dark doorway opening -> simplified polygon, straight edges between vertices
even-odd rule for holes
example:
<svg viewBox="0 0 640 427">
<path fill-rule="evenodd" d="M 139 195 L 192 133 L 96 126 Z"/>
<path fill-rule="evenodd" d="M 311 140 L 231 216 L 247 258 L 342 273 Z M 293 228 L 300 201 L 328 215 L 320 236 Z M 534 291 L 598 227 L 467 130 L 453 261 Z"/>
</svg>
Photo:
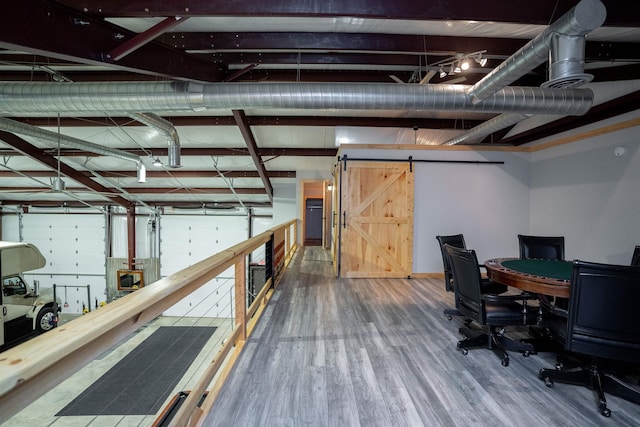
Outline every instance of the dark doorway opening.
<svg viewBox="0 0 640 427">
<path fill-rule="evenodd" d="M 322 243 L 323 217 L 323 198 L 307 198 L 305 204 L 305 223 L 304 246 L 320 246 Z"/>
</svg>

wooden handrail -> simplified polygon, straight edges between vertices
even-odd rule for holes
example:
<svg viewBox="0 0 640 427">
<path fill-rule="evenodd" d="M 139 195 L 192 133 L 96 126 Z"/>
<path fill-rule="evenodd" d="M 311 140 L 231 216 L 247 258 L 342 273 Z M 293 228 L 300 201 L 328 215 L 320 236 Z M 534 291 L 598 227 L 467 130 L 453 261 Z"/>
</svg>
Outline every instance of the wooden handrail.
<svg viewBox="0 0 640 427">
<path fill-rule="evenodd" d="M 29 404 L 124 338 L 152 320 L 179 301 L 232 266 L 246 263 L 246 255 L 272 239 L 275 234 L 284 229 L 288 235 L 291 227 L 296 236 L 296 219 L 231 247 L 178 272 L 157 281 L 70 322 L 8 350 L 0 354 L 0 425 Z M 244 268 L 236 268 L 242 277 L 236 277 L 235 296 L 237 301 L 245 292 L 246 280 Z M 240 339 L 244 341 L 249 316 L 236 314 L 236 329 L 240 328 Z M 290 259 L 291 251 L 295 251 L 296 246 L 295 242 L 285 244 L 285 258 Z M 246 308 L 242 308 L 241 314 L 247 313 Z M 237 344 L 237 340 L 232 340 L 232 345 Z"/>
</svg>

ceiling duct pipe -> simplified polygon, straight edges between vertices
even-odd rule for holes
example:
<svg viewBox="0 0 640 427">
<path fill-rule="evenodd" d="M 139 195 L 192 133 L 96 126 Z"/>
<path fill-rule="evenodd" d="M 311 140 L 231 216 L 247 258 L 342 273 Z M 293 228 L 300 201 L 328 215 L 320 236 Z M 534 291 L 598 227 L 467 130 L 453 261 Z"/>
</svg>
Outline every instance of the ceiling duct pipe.
<svg viewBox="0 0 640 427">
<path fill-rule="evenodd" d="M 454 145 L 466 142 L 469 144 L 475 144 L 480 142 L 485 137 L 497 131 L 513 125 L 523 120 L 524 120 L 531 116 L 527 114 L 501 114 L 471 129 L 463 134 L 444 142 L 442 145 Z"/>
<path fill-rule="evenodd" d="M 114 157 L 124 160 L 135 162 L 137 167 L 139 182 L 144 182 L 144 176 L 146 171 L 140 157 L 136 155 L 122 151 L 105 147 L 76 138 L 50 131 L 9 119 L 0 117 L 0 130 L 35 138 L 51 141 L 77 149 L 89 151 L 97 154 Z"/>
<path fill-rule="evenodd" d="M 140 122 L 156 129 L 162 132 L 169 138 L 168 155 L 168 166 L 172 168 L 181 168 L 180 159 L 181 150 L 178 132 L 171 122 L 161 117 L 154 113 L 132 113 L 131 117 Z"/>
<path fill-rule="evenodd" d="M 584 38 L 588 33 L 602 25 L 606 18 L 606 9 L 600 0 L 582 0 L 577 5 L 556 21 L 549 26 L 540 34 L 529 42 L 470 88 L 468 94 L 473 103 L 478 103 L 510 84 L 547 60 L 554 40 L 554 34 L 564 35 L 569 37 L 556 37 L 556 44 L 562 45 L 561 49 L 556 48 L 557 55 L 563 56 L 561 52 L 566 52 L 565 48 L 572 51 L 568 62 L 574 64 L 569 69 L 565 69 L 561 74 L 562 79 L 569 79 L 568 73 L 576 73 L 583 76 L 582 69 L 578 69 L 574 66 L 584 60 L 584 44 L 577 43 L 574 38 Z"/>
<path fill-rule="evenodd" d="M 69 113 L 74 114 L 101 113 L 130 115 L 132 111 L 168 112 L 197 111 L 208 109 L 246 109 L 250 108 L 307 109 L 335 109 L 398 110 L 476 112 L 575 115 L 585 114 L 590 108 L 593 100 L 593 93 L 586 89 L 574 89 L 560 90 L 532 87 L 505 87 L 479 103 L 473 104 L 468 97 L 468 91 L 471 86 L 443 84 L 421 85 L 392 85 L 381 83 L 212 83 L 203 85 L 186 82 L 102 82 L 98 83 L 0 82 L 0 115 Z"/>
<path fill-rule="evenodd" d="M 549 51 L 549 74 L 548 81 L 540 85 L 543 87 L 561 89 L 573 87 L 588 83 L 593 79 L 593 75 L 584 73 L 584 52 L 586 40 L 584 36 L 572 36 L 555 33 L 551 39 L 551 47 Z"/>
</svg>

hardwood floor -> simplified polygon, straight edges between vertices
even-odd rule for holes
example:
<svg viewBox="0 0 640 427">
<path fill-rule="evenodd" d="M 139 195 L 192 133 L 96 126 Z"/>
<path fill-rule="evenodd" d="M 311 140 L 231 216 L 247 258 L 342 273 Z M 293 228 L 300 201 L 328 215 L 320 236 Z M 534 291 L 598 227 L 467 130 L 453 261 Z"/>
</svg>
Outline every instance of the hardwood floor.
<svg viewBox="0 0 640 427">
<path fill-rule="evenodd" d="M 612 412 L 611 418 L 605 418 L 598 412 L 595 393 L 587 388 L 557 383 L 553 389 L 547 388 L 536 375 L 540 368 L 554 366 L 555 356 L 547 352 L 525 357 L 518 353 L 511 353 L 510 366 L 503 367 L 493 351 L 482 349 L 470 350 L 467 356 L 455 350 L 460 319 L 448 321 L 442 313 L 443 309 L 452 305 L 453 295 L 445 291 L 441 279 L 334 279 L 328 253 L 317 247 L 302 247 L 296 255 L 253 334 L 246 343 L 244 350 L 206 420 L 206 426 L 517 426 L 636 426 L 640 424 L 640 405 L 607 395 L 608 405 Z"/>
</svg>

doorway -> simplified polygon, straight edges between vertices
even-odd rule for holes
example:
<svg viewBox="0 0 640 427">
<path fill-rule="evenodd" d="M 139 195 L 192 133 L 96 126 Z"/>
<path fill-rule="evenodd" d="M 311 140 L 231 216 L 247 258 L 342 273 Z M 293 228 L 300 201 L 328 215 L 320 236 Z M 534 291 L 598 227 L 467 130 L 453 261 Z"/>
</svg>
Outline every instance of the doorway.
<svg viewBox="0 0 640 427">
<path fill-rule="evenodd" d="M 312 246 L 321 246 L 327 250 L 331 242 L 332 197 L 332 190 L 328 180 L 303 180 L 301 183 L 301 192 L 300 215 L 302 219 L 301 223 L 300 242 L 302 244 Z"/>
<path fill-rule="evenodd" d="M 322 245 L 323 219 L 323 198 L 307 198 L 305 201 L 305 218 L 304 241 L 304 246 L 318 246 Z"/>
</svg>

